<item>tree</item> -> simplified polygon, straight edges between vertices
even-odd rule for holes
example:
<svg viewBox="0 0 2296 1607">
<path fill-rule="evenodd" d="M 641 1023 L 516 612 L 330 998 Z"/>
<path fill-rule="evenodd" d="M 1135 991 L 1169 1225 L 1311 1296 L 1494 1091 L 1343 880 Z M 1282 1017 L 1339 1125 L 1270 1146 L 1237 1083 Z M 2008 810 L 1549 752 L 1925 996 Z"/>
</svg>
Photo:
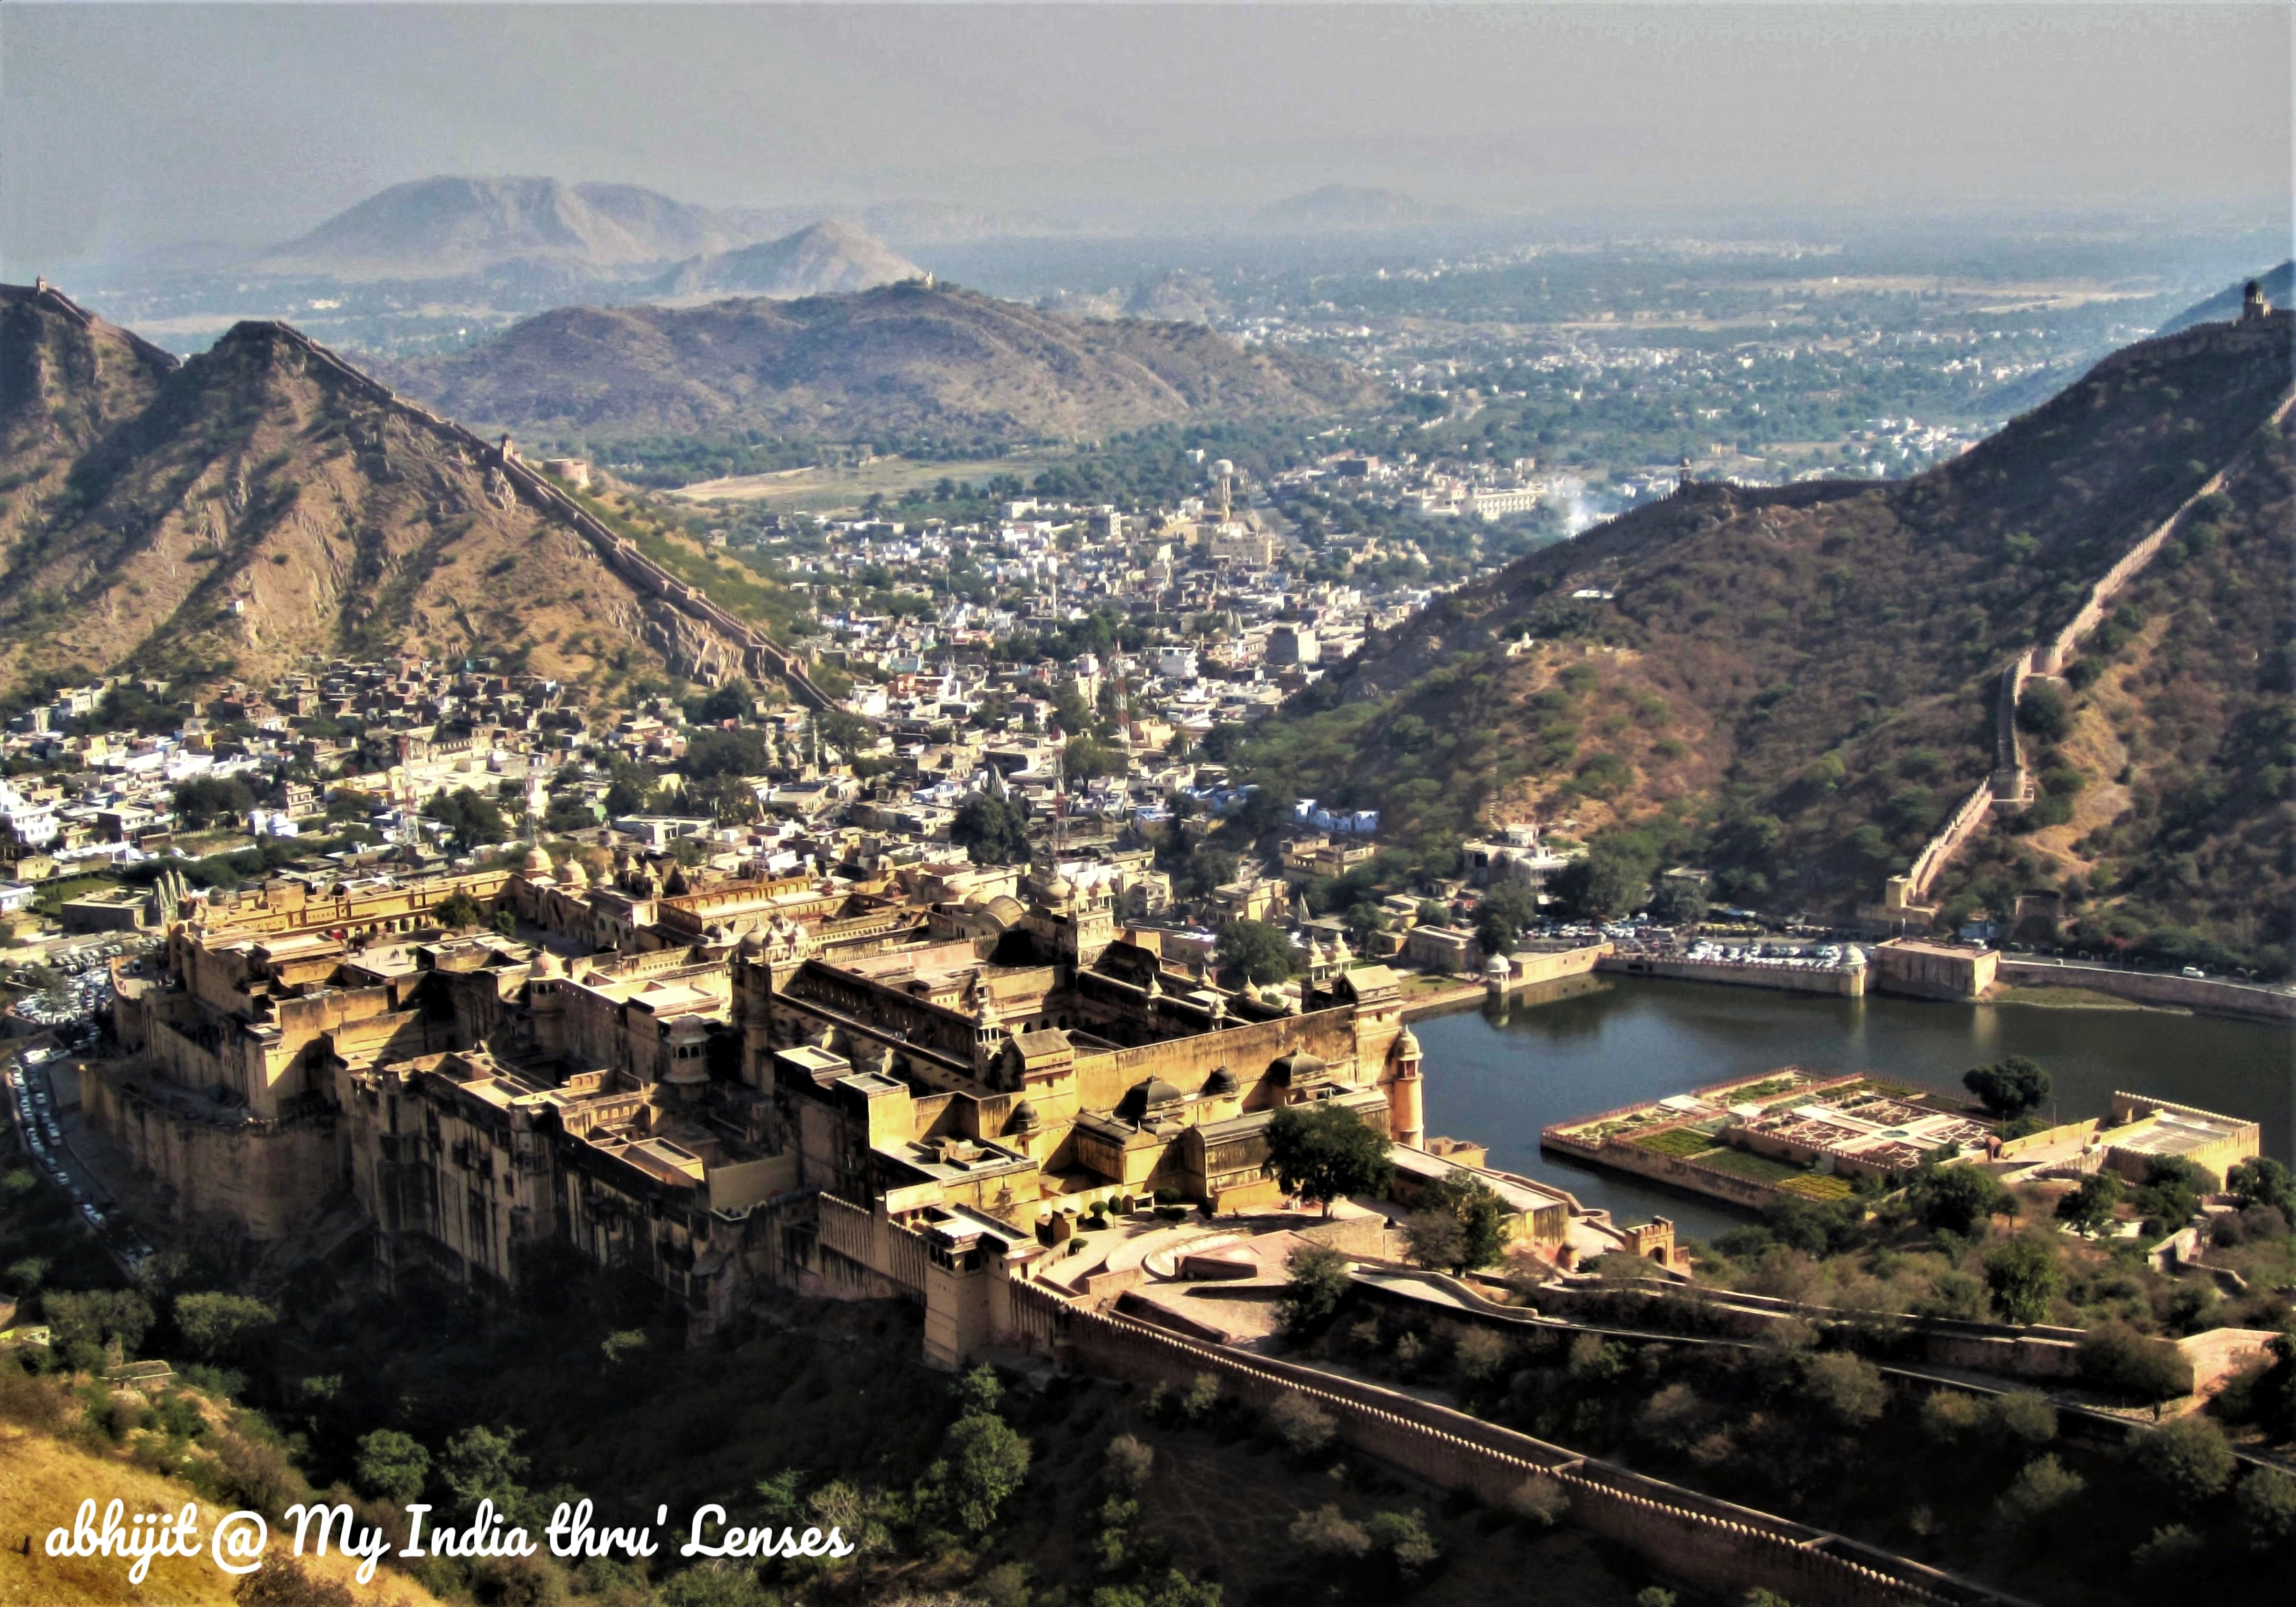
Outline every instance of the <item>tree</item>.
<svg viewBox="0 0 2296 1607">
<path fill-rule="evenodd" d="M 1350 1287 L 1351 1263 L 1343 1254 L 1326 1246 L 1308 1244 L 1292 1251 L 1287 1262 L 1288 1280 L 1277 1310 L 1285 1331 L 1295 1338 L 1313 1337 L 1329 1323 Z"/>
<path fill-rule="evenodd" d="M 1327 1217 L 1332 1201 L 1348 1194 L 1383 1191 L 1392 1174 L 1388 1137 L 1366 1124 L 1343 1105 L 1324 1101 L 1308 1105 L 1288 1105 L 1276 1112 L 1267 1129 L 1270 1167 L 1283 1190 L 1308 1201 L 1321 1203 Z"/>
<path fill-rule="evenodd" d="M 2016 1390 L 1993 1398 L 1987 1413 L 1988 1425 L 1999 1438 L 2013 1444 L 2036 1447 L 2056 1438 L 2058 1428 L 2057 1414 L 2047 1397 L 2034 1390 Z"/>
<path fill-rule="evenodd" d="M 627 759 L 616 758 L 608 767 L 608 787 L 603 801 L 609 817 L 619 817 L 642 812 L 652 806 L 659 786 L 659 779 L 651 769 Z"/>
<path fill-rule="evenodd" d="M 497 805 L 470 788 L 465 787 L 436 795 L 425 808 L 426 816 L 447 827 L 450 841 L 456 851 L 467 851 L 481 843 L 503 840 L 508 829 Z"/>
<path fill-rule="evenodd" d="M 384 1429 L 372 1431 L 360 1439 L 354 1473 L 359 1488 L 373 1497 L 402 1506 L 420 1496 L 430 1472 L 431 1458 L 427 1449 L 412 1437 L 398 1431 Z"/>
<path fill-rule="evenodd" d="M 691 781 L 758 775 L 767 768 L 764 734 L 754 728 L 702 731 L 690 740 L 681 768 Z"/>
<path fill-rule="evenodd" d="M 1111 1484 L 1126 1493 L 1136 1494 L 1144 1487 L 1154 1465 L 1154 1448 L 1128 1432 L 1117 1436 L 1109 1442 L 1104 1453 L 1107 1475 Z"/>
<path fill-rule="evenodd" d="M 480 925 L 484 919 L 484 912 L 480 903 L 465 890 L 458 889 L 434 906 L 434 914 L 442 926 L 450 931 L 460 931 Z"/>
<path fill-rule="evenodd" d="M 851 758 L 873 744 L 876 739 L 875 728 L 861 717 L 841 709 L 828 709 L 813 716 L 815 726 L 822 740 Z"/>
<path fill-rule="evenodd" d="M 109 1340 L 118 1339 L 124 1354 L 132 1356 L 154 1321 L 152 1308 L 142 1295 L 128 1291 L 94 1291 L 78 1292 L 53 1291 L 42 1295 L 42 1310 L 58 1345 L 68 1349 L 76 1345 L 100 1346 Z"/>
<path fill-rule="evenodd" d="M 2109 1322 L 2089 1329 L 2079 1345 L 2076 1360 L 2083 1380 L 2107 1393 L 2148 1404 L 2169 1400 L 2192 1392 L 2194 1382 L 2190 1361 L 2171 1343 L 2138 1333 L 2123 1323 Z"/>
<path fill-rule="evenodd" d="M 1995 1520 L 2001 1528 L 2010 1529 L 2021 1529 L 2063 1507 L 2081 1494 L 2086 1483 L 2079 1475 L 2066 1469 L 2054 1455 L 2046 1455 L 2025 1465 L 1995 1505 Z"/>
<path fill-rule="evenodd" d="M 1127 758 L 1120 750 L 1088 735 L 1078 735 L 1070 738 L 1064 745 L 1062 761 L 1064 775 L 1070 783 L 1081 783 L 1103 777 L 1125 774 Z"/>
<path fill-rule="evenodd" d="M 2102 1169 L 2085 1177 L 2079 1187 L 2059 1200 L 2055 1215 L 2084 1236 L 2093 1237 L 2111 1224 L 2124 1193 L 2120 1178 L 2114 1174 Z"/>
<path fill-rule="evenodd" d="M 1848 1351 L 1829 1351 L 1810 1357 L 1804 1366 L 1805 1386 L 1810 1398 L 1841 1427 L 1852 1430 L 1863 1428 L 1878 1419 L 1889 1405 L 1889 1386 L 1876 1366 Z"/>
<path fill-rule="evenodd" d="M 2272 1467 L 2259 1467 L 2251 1471 L 2235 1489 L 2235 1501 L 2252 1548 L 2267 1551 L 2296 1538 L 2296 1478 Z"/>
<path fill-rule="evenodd" d="M 1656 857 L 1639 839 L 1612 838 L 1596 840 L 1584 856 L 1568 865 L 1554 877 L 1554 890 L 1568 909 L 1580 919 L 1608 922 L 1630 913 L 1645 899 Z"/>
<path fill-rule="evenodd" d="M 1983 1260 L 1985 1275 L 1996 1311 L 2005 1322 L 2030 1324 L 2045 1320 L 2059 1285 L 2059 1265 L 2053 1246 L 2030 1234 L 2005 1241 L 1988 1250 Z"/>
<path fill-rule="evenodd" d="M 1423 1263 L 1460 1274 L 1496 1263 L 1504 1252 L 1507 1240 L 1505 1202 L 1487 1185 L 1466 1172 L 1455 1169 L 1423 1190 L 1407 1226 L 1414 1254 Z"/>
<path fill-rule="evenodd" d="M 470 1512 L 482 1500 L 491 1499 L 498 1510 L 507 1511 L 525 1497 L 522 1480 L 529 1468 L 529 1459 L 516 1451 L 520 1430 L 496 1431 L 476 1424 L 448 1439 L 444 1449 L 442 1476 L 458 1511 Z"/>
<path fill-rule="evenodd" d="M 220 1291 L 179 1295 L 173 1305 L 177 1331 L 197 1356 L 211 1364 L 235 1358 L 277 1322 L 277 1312 L 258 1300 Z"/>
<path fill-rule="evenodd" d="M 1363 1527 L 1374 1549 L 1385 1553 L 1397 1571 L 1406 1578 L 1414 1578 L 1439 1557 L 1439 1547 L 1430 1534 L 1420 1513 L 1387 1512 L 1376 1513 Z"/>
<path fill-rule="evenodd" d="M 2014 1198 L 1994 1177 L 1971 1165 L 1946 1165 L 1924 1169 L 1908 1190 L 1923 1225 L 1933 1230 L 1946 1230 L 1968 1237 L 1990 1216 L 2013 1216 L 2017 1209 Z"/>
<path fill-rule="evenodd" d="M 173 796 L 173 807 L 185 825 L 193 829 L 204 829 L 220 823 L 237 823 L 253 808 L 257 800 L 249 783 L 239 777 L 197 776 L 178 785 Z"/>
<path fill-rule="evenodd" d="M 1478 942 L 1486 955 L 1512 955 L 1520 931 L 1538 917 L 1537 896 L 1526 884 L 1510 880 L 1495 884 L 1485 894 L 1477 909 L 1475 930 Z"/>
<path fill-rule="evenodd" d="M 1220 929 L 1215 955 L 1221 967 L 1241 972 L 1246 981 L 1257 987 L 1282 981 L 1292 975 L 1294 968 L 1290 941 L 1282 931 L 1267 922 L 1255 920 L 1236 920 Z"/>
<path fill-rule="evenodd" d="M 2146 1219 L 2172 1226 L 2182 1224 L 2197 1211 L 2201 1197 L 2217 1192 L 2220 1183 L 2213 1173 L 2184 1156 L 2156 1155 L 2148 1158 L 2144 1183 L 2136 1192 L 2135 1205 Z"/>
<path fill-rule="evenodd" d="M 2239 1464 L 2222 1430 L 2213 1418 L 2194 1412 L 2138 1435 L 2130 1449 L 2139 1469 L 2183 1505 L 2193 1507 L 2221 1493 L 2229 1485 Z"/>
<path fill-rule="evenodd" d="M 2017 726 L 2046 742 L 2059 742 L 2071 731 L 2072 713 L 2062 692 L 2046 681 L 2030 682 L 2019 699 L 2015 713 Z"/>
<path fill-rule="evenodd" d="M 1300 1394 L 1285 1391 L 1268 1408 L 1265 1416 L 1269 1431 L 1293 1456 L 1311 1457 L 1329 1447 L 1337 1433 L 1336 1419 Z"/>
<path fill-rule="evenodd" d="M 951 1426 L 943 1445 L 943 1459 L 947 1464 L 947 1495 L 954 1513 L 967 1530 L 979 1535 L 994 1523 L 999 1507 L 1024 1481 L 1032 1458 L 1029 1444 L 999 1416 L 988 1412 L 972 1412 L 959 1417 Z"/>
<path fill-rule="evenodd" d="M 688 720 L 696 724 L 713 724 L 728 719 L 740 719 L 749 715 L 754 698 L 752 691 L 746 681 L 738 678 L 715 689 L 704 697 L 689 701 L 685 709 Z"/>
<path fill-rule="evenodd" d="M 2029 1057 L 2013 1055 L 1994 1064 L 1972 1069 L 1964 1073 L 1964 1084 L 1990 1112 L 1999 1117 L 2013 1118 L 2044 1105 L 2050 1096 L 2051 1080 L 2046 1070 Z"/>
<path fill-rule="evenodd" d="M 568 793 L 554 797 L 550 801 L 542 824 L 546 830 L 554 833 L 562 834 L 595 826 L 599 824 L 598 816 L 590 803 L 579 794 Z"/>
<path fill-rule="evenodd" d="M 1671 927 L 1694 926 L 1706 919 L 1709 908 L 1707 897 L 1702 886 L 1691 878 L 1663 881 L 1652 895 L 1648 911 L 1653 920 Z"/>
<path fill-rule="evenodd" d="M 1313 1511 L 1300 1513 L 1289 1528 L 1291 1541 L 1313 1556 L 1323 1559 L 1357 1561 L 1370 1554 L 1372 1540 L 1363 1527 L 1346 1518 L 1336 1505 L 1327 1505 Z"/>
<path fill-rule="evenodd" d="M 2230 1168 L 2226 1179 L 2226 1188 L 2243 1207 L 2260 1205 L 2278 1209 L 2284 1218 L 2296 1223 L 2296 1185 L 2288 1168 L 2275 1159 L 2259 1155 L 2239 1162 Z"/>
<path fill-rule="evenodd" d="M 1026 865 L 1029 855 L 1025 816 L 1011 801 L 977 791 L 963 800 L 951 824 L 948 836 L 952 845 L 965 849 L 972 862 L 977 865 Z"/>
</svg>

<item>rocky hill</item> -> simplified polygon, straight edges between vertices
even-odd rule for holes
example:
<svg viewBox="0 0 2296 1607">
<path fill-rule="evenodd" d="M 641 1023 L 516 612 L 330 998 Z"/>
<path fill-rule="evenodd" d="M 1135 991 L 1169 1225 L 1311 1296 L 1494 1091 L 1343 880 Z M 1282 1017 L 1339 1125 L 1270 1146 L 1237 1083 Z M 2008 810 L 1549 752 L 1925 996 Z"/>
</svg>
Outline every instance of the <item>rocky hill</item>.
<svg viewBox="0 0 2296 1607">
<path fill-rule="evenodd" d="M 695 672 L 727 652 L 709 627 L 611 570 L 567 516 L 516 494 L 486 445 L 407 404 L 283 324 L 243 324 L 183 365 L 51 291 L 0 290 L 0 693 L 63 675 L 128 668 L 172 679 L 269 676 L 308 652 L 376 654 L 403 649 L 440 657 L 487 652 L 601 691 L 633 676 Z"/>
<path fill-rule="evenodd" d="M 603 439 L 648 434 L 711 434 L 750 429 L 832 439 L 921 432 L 952 440 L 1086 436 L 1204 414 L 1225 417 L 1310 416 L 1369 402 L 1376 392 L 1364 377 L 1336 365 L 1282 352 L 1249 350 L 1207 329 L 1175 324 L 1068 319 L 962 290 L 902 283 L 857 294 L 792 300 L 735 299 L 687 309 L 570 307 L 538 316 L 470 351 L 394 366 L 394 383 L 455 416 L 531 434 Z"/>
<path fill-rule="evenodd" d="M 734 250 L 695 257 L 681 264 L 650 290 L 651 299 L 678 303 L 733 295 L 788 299 L 862 291 L 923 276 L 925 271 L 849 221 L 829 217 L 784 236 Z"/>
<path fill-rule="evenodd" d="M 1715 867 L 1723 897 L 1775 909 L 1847 912 L 1902 869 L 1995 761 L 1992 685 L 2002 665 L 2072 617 L 2091 583 L 2228 463 L 2239 465 L 2223 504 L 2196 509 L 2160 562 L 2190 544 L 2196 569 L 2148 572 L 2125 619 L 2088 659 L 2129 667 L 2071 694 L 2082 737 L 2036 739 L 2042 795 L 2032 812 L 1954 862 L 1939 890 L 1952 914 L 1981 905 L 2003 915 L 2029 886 L 2054 886 L 2150 933 L 2193 928 L 2251 956 L 2288 941 L 2283 881 L 2233 874 L 2266 851 L 2227 844 L 2267 836 L 2284 865 L 2288 760 L 2269 731 L 2270 687 L 2286 676 L 2285 583 L 2290 553 L 2284 442 L 2259 434 L 2290 385 L 2292 320 L 2214 325 L 2126 349 L 1961 459 L 1906 481 L 1817 483 L 1761 491 L 1699 484 L 1461 590 L 1366 651 L 1245 746 L 1260 777 L 1336 803 L 1381 804 L 1399 832 L 1435 848 L 1490 821 L 1531 818 Z M 2105 742 L 2097 723 L 2135 736 Z"/>
<path fill-rule="evenodd" d="M 256 265 L 262 272 L 320 275 L 347 280 L 447 278 L 476 274 L 514 262 L 546 264 L 601 278 L 738 247 L 750 238 L 722 217 L 637 186 L 598 184 L 570 186 L 552 178 L 439 176 L 394 185 L 339 214 L 307 234 L 266 252 Z"/>
</svg>

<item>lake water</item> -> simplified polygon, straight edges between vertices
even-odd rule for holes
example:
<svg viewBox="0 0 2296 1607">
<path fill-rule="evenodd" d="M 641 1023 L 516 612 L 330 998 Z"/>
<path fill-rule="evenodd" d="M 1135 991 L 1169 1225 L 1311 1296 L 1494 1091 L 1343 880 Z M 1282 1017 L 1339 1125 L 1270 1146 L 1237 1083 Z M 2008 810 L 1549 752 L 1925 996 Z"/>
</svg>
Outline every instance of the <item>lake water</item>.
<svg viewBox="0 0 2296 1607">
<path fill-rule="evenodd" d="M 1549 1124 L 1791 1063 L 1826 1073 L 1873 1070 L 1956 1089 L 1964 1070 L 2013 1054 L 2030 1055 L 2051 1071 L 2056 1108 L 2065 1120 L 2103 1113 L 2114 1089 L 2144 1093 L 2262 1123 L 2264 1151 L 2287 1162 L 2296 1149 L 2296 1033 L 2283 1028 L 2163 1012 L 1935 1003 L 1876 996 L 1853 1000 L 1685 982 L 1613 978 L 1602 989 L 1552 1003 L 1516 1007 L 1505 1017 L 1467 1011 L 1414 1023 L 1424 1054 L 1427 1131 L 1488 1144 L 1494 1166 L 1546 1179 L 1629 1223 L 1664 1214 L 1687 1235 L 1704 1237 L 1749 1218 L 1731 1207 L 1621 1174 L 1596 1170 L 1539 1152 L 1538 1133 Z"/>
</svg>

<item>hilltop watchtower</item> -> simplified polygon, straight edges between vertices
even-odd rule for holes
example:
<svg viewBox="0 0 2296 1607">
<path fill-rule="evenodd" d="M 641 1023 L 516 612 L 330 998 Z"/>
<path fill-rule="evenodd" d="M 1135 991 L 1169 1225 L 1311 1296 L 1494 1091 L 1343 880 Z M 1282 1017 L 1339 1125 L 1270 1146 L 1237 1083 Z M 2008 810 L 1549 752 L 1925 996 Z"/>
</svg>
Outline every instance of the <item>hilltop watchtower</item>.
<svg viewBox="0 0 2296 1607">
<path fill-rule="evenodd" d="M 2243 295 L 2240 321 L 2243 323 L 2259 321 L 2268 316 L 2272 310 L 2271 305 L 2262 292 L 2260 283 L 2251 279 L 2243 286 Z"/>
</svg>

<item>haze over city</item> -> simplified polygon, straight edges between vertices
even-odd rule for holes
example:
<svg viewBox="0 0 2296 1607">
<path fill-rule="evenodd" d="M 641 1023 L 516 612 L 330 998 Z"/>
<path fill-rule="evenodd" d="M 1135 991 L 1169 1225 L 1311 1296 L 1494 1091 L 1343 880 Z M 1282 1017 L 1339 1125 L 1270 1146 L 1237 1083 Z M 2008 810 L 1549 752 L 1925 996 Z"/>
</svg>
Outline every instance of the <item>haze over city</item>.
<svg viewBox="0 0 2296 1607">
<path fill-rule="evenodd" d="M 287 238 L 386 184 L 442 172 L 636 183 L 709 205 L 857 204 L 915 197 L 959 205 L 1063 209 L 1119 226 L 1202 226 L 1327 183 L 1386 186 L 1488 214 L 1554 209 L 2155 207 L 2234 201 L 2284 221 L 2289 193 L 2289 14 L 2284 7 L 1882 6 L 1618 8 L 998 6 L 278 6 L 12 4 L 0 12 L 0 251 L 9 272 L 200 240 L 251 248 Z"/>
</svg>

